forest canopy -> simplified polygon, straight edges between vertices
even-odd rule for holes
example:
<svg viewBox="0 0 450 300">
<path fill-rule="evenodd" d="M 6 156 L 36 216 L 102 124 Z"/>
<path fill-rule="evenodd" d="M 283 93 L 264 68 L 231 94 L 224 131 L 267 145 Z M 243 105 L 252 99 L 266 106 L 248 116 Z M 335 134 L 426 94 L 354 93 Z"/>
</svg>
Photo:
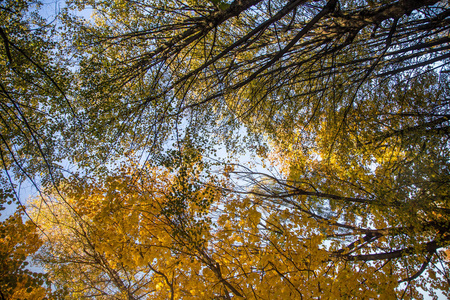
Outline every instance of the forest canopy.
<svg viewBox="0 0 450 300">
<path fill-rule="evenodd" d="M 70 0 L 50 19 L 44 17 L 42 3 L 32 0 L 4 0 L 0 5 L 0 122 L 1 204 L 15 202 L 20 206 L 14 217 L 2 221 L 0 243 L 12 246 L 0 256 L 7 277 L 16 285 L 0 280 L 1 299 L 31 298 L 104 299 L 421 299 L 426 294 L 437 300 L 439 295 L 450 297 L 450 143 L 450 7 L 447 1 L 425 0 L 316 1 L 300 0 L 104 0 Z M 19 197 L 21 182 L 31 183 L 38 193 L 27 201 Z M 42 273 L 29 272 L 24 263 L 26 256 L 41 267 Z"/>
</svg>

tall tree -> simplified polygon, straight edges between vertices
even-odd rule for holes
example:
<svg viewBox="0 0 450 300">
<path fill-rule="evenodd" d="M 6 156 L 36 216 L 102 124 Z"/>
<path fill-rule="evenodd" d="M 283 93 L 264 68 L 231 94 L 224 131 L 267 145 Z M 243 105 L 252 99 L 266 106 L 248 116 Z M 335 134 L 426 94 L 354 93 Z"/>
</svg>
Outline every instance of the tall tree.
<svg viewBox="0 0 450 300">
<path fill-rule="evenodd" d="M 440 247 L 447 246 L 448 200 L 448 33 L 449 9 L 446 3 L 438 1 L 284 1 L 184 2 L 117 2 L 107 7 L 90 1 L 96 11 L 96 22 L 86 26 L 79 38 L 83 66 L 90 83 L 93 69 L 105 64 L 115 72 L 95 78 L 104 83 L 100 85 L 115 102 L 118 96 L 126 112 L 121 116 L 140 116 L 144 111 L 154 114 L 150 124 L 142 122 L 138 125 L 153 128 L 188 118 L 197 130 L 217 133 L 227 141 L 231 141 L 229 132 L 223 135 L 223 128 L 231 132 L 243 124 L 258 140 L 269 144 L 269 159 L 282 167 L 283 175 L 273 179 L 274 186 L 266 186 L 259 196 L 285 205 L 291 210 L 295 204 L 319 218 L 345 218 L 344 226 L 355 226 L 354 221 L 367 217 L 358 227 L 368 230 L 390 228 L 417 228 L 409 236 L 428 245 L 431 256 Z M 146 147 L 145 136 L 137 134 L 136 148 Z M 128 119 L 121 126 L 132 129 L 135 123 Z M 402 253 L 399 248 L 396 256 L 411 250 L 407 242 Z M 149 93 L 144 87 L 147 83 L 153 87 Z M 249 178 L 258 187 L 259 179 Z M 146 130 L 153 137 L 159 132 Z M 98 94 L 101 99 L 105 94 L 102 89 Z M 265 154 L 265 148 L 260 146 L 260 153 Z"/>
<path fill-rule="evenodd" d="M 147 166 L 138 170 L 125 164 L 118 168 L 116 174 L 95 180 L 69 182 L 60 189 L 64 198 L 53 197 L 47 201 L 48 205 L 35 210 L 35 217 L 47 236 L 41 258 L 54 281 L 67 287 L 74 298 L 93 297 L 100 299 L 271 299 L 303 299 L 322 298 L 345 299 L 350 297 L 391 299 L 421 297 L 418 288 L 429 289 L 432 294 L 440 290 L 447 296 L 449 289 L 448 256 L 437 250 L 450 242 L 446 232 L 437 232 L 434 221 L 406 225 L 400 220 L 392 227 L 389 212 L 366 210 L 367 220 L 361 219 L 361 208 L 345 207 L 338 212 L 330 211 L 330 200 L 355 201 L 354 199 L 316 193 L 305 193 L 269 176 L 259 177 L 259 188 L 238 196 L 229 179 L 239 171 L 228 169 L 229 177 L 220 178 L 216 175 L 208 175 L 209 170 L 194 151 L 167 167 Z M 283 194 L 277 184 L 289 189 L 291 195 Z M 279 194 L 268 194 L 267 190 L 272 192 L 278 187 Z M 429 277 L 421 276 L 425 270 Z"/>
<path fill-rule="evenodd" d="M 64 69 L 64 60 L 58 58 L 61 53 L 57 46 L 58 39 L 55 32 L 57 28 L 54 23 L 41 17 L 38 12 L 41 7 L 41 2 L 32 0 L 12 1 L 7 0 L 0 3 L 0 162 L 2 170 L 8 172 L 12 171 L 18 180 L 29 179 L 34 180 L 37 174 L 43 183 L 56 181 L 60 162 L 66 155 L 69 128 L 76 118 L 74 109 L 71 104 L 66 93 L 68 84 L 69 72 Z"/>
<path fill-rule="evenodd" d="M 448 89 L 449 5 L 443 1 L 428 0 L 372 1 L 239 0 L 233 1 L 70 1 L 67 9 L 93 7 L 93 19 L 81 20 L 64 14 L 69 29 L 64 32 L 76 65 L 73 92 L 77 115 L 82 125 L 68 139 L 71 152 L 57 152 L 86 168 L 124 158 L 125 153 L 148 155 L 147 159 L 135 159 L 135 169 L 123 165 L 115 174 L 105 167 L 98 178 L 66 181 L 49 191 L 51 196 L 35 217 L 49 237 L 42 257 L 53 277 L 64 286 L 71 274 L 73 297 L 224 298 L 331 298 L 420 297 L 416 288 L 437 288 L 448 294 L 448 260 L 440 250 L 450 244 L 449 230 Z M 195 164 L 184 156 L 193 151 L 183 134 L 189 130 L 196 141 L 223 142 L 233 151 L 237 146 L 257 148 L 259 154 L 282 171 L 275 176 L 227 166 L 224 179 L 209 176 L 202 159 L 194 155 Z M 56 87 L 40 66 L 17 50 L 47 84 Z M 12 38 L 2 34 L 5 61 L 11 60 Z M 27 127 L 28 138 L 44 156 L 32 125 Z M 234 137 L 241 134 L 244 127 L 252 138 L 242 145 Z M 15 153 L 6 146 L 25 143 L 5 141 L 6 152 L 14 161 Z M 160 154 L 173 149 L 176 160 Z M 15 103 L 9 93 L 4 91 L 6 101 Z M 251 184 L 239 189 L 243 179 Z M 236 185 L 230 184 L 235 175 L 239 178 Z M 87 135 L 86 144 L 77 143 Z M 45 95 L 38 103 L 45 106 Z"/>
<path fill-rule="evenodd" d="M 35 224 L 29 220 L 25 222 L 23 221 L 24 215 L 23 210 L 17 210 L 15 213 L 6 218 L 0 214 L 2 220 L 0 223 L 0 299 L 4 300 L 27 299 L 47 299 L 51 297 L 53 299 L 59 299 L 62 294 L 58 291 L 52 291 L 50 287 L 50 283 L 46 274 L 34 271 L 30 268 L 29 264 L 32 257 L 38 251 L 42 244 L 40 237 Z M 2 176 L 0 180 L 0 211 L 5 209 L 5 206 L 11 205 L 13 202 L 17 202 L 14 193 L 7 180 Z"/>
<path fill-rule="evenodd" d="M 73 5 L 94 7 L 94 20 L 83 26 L 74 42 L 77 47 L 81 66 L 79 74 L 85 91 L 86 107 L 98 102 L 98 108 L 91 110 L 94 118 L 107 123 L 113 118 L 118 127 L 106 126 L 115 140 L 122 135 L 135 148 L 159 145 L 156 141 L 158 136 L 166 136 L 169 124 L 178 123 L 185 115 L 193 116 L 198 128 L 206 128 L 222 136 L 228 136 L 243 123 L 257 136 L 264 134 L 276 138 L 287 131 L 319 126 L 324 118 L 333 123 L 335 135 L 346 129 L 348 115 L 372 99 L 367 91 L 374 91 L 373 87 L 381 87 L 383 98 L 389 97 L 388 90 L 400 83 L 407 89 L 412 89 L 408 78 L 419 78 L 431 68 L 438 68 L 437 73 L 445 72 L 448 59 L 448 7 L 444 2 L 434 1 L 324 1 L 300 1 L 235 1 L 231 3 L 223 1 L 160 1 L 114 1 L 98 3 L 94 1 L 72 1 Z M 404 98 L 400 97 L 391 105 L 400 105 Z M 410 122 L 414 116 L 397 116 Z M 438 88 L 445 90 L 445 83 Z"/>
<path fill-rule="evenodd" d="M 118 167 L 115 174 L 81 181 L 75 177 L 60 188 L 61 194 L 45 201 L 47 205 L 41 205 L 41 199 L 37 199 L 35 218 L 43 231 L 47 234 L 46 244 L 41 254 L 41 259 L 45 264 L 51 277 L 56 283 L 67 287 L 74 298 L 87 297 L 95 297 L 99 299 L 139 299 L 144 298 L 175 299 L 207 291 L 211 284 L 210 280 L 197 277 L 205 267 L 216 268 L 204 253 L 207 241 L 210 239 L 211 219 L 209 215 L 213 203 L 217 204 L 222 192 L 212 187 L 221 183 L 213 176 L 208 176 L 209 187 L 199 184 L 198 179 L 205 176 L 203 164 L 198 161 L 197 151 L 191 151 L 166 162 L 167 167 L 149 166 L 139 171 L 125 164 Z M 215 288 L 208 293 L 215 294 Z"/>
</svg>

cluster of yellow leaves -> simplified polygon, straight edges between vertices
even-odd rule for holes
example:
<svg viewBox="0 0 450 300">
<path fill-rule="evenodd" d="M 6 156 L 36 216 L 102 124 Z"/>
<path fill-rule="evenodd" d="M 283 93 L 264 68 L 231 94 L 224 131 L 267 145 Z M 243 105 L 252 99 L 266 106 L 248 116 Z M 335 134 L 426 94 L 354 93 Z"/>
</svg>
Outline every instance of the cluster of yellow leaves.
<svg viewBox="0 0 450 300">
<path fill-rule="evenodd" d="M 239 196 L 229 192 L 231 170 L 220 180 L 206 171 L 197 163 L 179 166 L 159 167 L 147 166 L 136 169 L 123 165 L 112 174 L 98 180 L 86 179 L 74 179 L 59 188 L 62 197 L 54 196 L 34 211 L 34 217 L 48 238 L 41 258 L 54 281 L 69 288 L 73 297 L 95 296 L 106 299 L 113 297 L 132 299 L 142 297 L 149 299 L 204 299 L 233 296 L 251 299 L 308 299 L 317 297 L 344 299 L 351 297 L 388 299 L 402 294 L 398 281 L 406 278 L 419 269 L 423 261 L 423 243 L 428 237 L 421 236 L 415 243 L 410 240 L 414 234 L 385 236 L 367 243 L 361 231 L 371 226 L 383 230 L 391 219 L 380 213 L 379 220 L 374 212 L 370 220 L 361 220 L 359 215 L 365 212 L 357 206 L 333 204 L 341 213 L 330 217 L 320 212 L 321 206 L 327 208 L 328 201 L 302 196 L 294 197 L 296 204 L 288 205 L 259 196 L 256 189 L 254 195 Z M 406 257 L 396 261 L 388 259 L 363 259 L 374 253 L 387 252 L 398 246 L 394 243 L 415 247 Z M 338 161 L 329 169 L 316 158 L 318 173 L 310 178 L 319 182 L 320 176 L 343 167 L 344 163 Z M 348 187 L 329 186 L 328 193 L 352 193 Z M 363 258 L 351 261 L 352 254 Z M 355 172 L 351 168 L 346 176 Z"/>
<path fill-rule="evenodd" d="M 10 300 L 17 299 L 44 299 L 50 292 L 48 289 L 43 287 L 44 279 L 43 274 L 33 273 L 27 269 L 28 261 L 33 254 L 39 249 L 42 243 L 36 230 L 36 227 L 31 221 L 23 222 L 21 213 L 17 212 L 0 223 L 0 288 L 2 299 L 6 299 Z"/>
<path fill-rule="evenodd" d="M 208 280 L 204 282 L 193 279 L 206 268 L 193 257 L 193 253 L 207 246 L 205 241 L 210 239 L 208 229 L 209 225 L 208 221 L 198 219 L 208 211 L 208 205 L 199 200 L 204 200 L 211 204 L 220 193 L 207 187 L 197 188 L 178 179 L 184 177 L 162 168 L 148 168 L 145 175 L 135 173 L 121 168 L 115 176 L 109 176 L 103 181 L 79 182 L 75 180 L 61 188 L 63 198 L 48 199 L 46 204 L 36 208 L 34 215 L 41 228 L 49 239 L 47 253 L 42 257 L 56 281 L 64 282 L 68 277 L 57 277 L 64 274 L 77 283 L 72 287 L 73 295 L 94 293 L 97 283 L 104 280 L 110 288 L 102 287 L 108 295 L 124 295 L 131 293 L 135 296 L 147 294 L 160 299 L 164 299 L 172 297 L 179 298 L 180 293 L 187 297 L 196 291 L 197 297 L 209 289 L 204 284 L 212 284 Z M 91 278 L 92 282 L 84 283 L 83 276 Z M 73 264 L 64 264 L 69 260 Z"/>
</svg>

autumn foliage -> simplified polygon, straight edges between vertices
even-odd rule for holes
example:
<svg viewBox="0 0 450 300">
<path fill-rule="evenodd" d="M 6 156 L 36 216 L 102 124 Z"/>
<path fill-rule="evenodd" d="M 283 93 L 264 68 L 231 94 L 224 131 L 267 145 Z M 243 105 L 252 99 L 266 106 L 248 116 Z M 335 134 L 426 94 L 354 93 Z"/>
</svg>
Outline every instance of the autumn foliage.
<svg viewBox="0 0 450 300">
<path fill-rule="evenodd" d="M 44 19 L 39 1 L 9 0 L 0 5 L 0 127 L 1 203 L 18 203 L 18 212 L 0 222 L 0 299 L 80 299 L 420 299 L 425 295 L 450 297 L 449 247 L 450 243 L 449 51 L 450 9 L 447 1 L 427 0 L 372 1 L 244 0 L 227 1 L 217 0 L 70 1 L 50 20 Z M 20 184 L 26 182 L 38 192 L 30 200 L 20 199 Z M 32 273 L 28 262 L 40 270 Z"/>
</svg>

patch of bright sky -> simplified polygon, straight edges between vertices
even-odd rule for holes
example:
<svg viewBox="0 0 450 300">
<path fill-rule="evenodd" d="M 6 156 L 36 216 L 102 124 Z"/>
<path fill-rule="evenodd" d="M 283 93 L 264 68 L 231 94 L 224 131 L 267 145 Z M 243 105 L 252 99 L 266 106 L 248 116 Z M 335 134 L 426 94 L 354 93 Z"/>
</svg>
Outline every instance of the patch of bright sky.
<svg viewBox="0 0 450 300">
<path fill-rule="evenodd" d="M 39 14 L 49 22 L 52 22 L 56 20 L 57 16 L 61 13 L 62 9 L 66 7 L 66 5 L 65 1 L 61 0 L 43 0 L 45 1 L 41 1 L 42 5 L 39 11 Z M 92 7 L 87 7 L 81 11 L 75 12 L 77 16 L 83 17 L 87 19 L 91 18 L 93 11 Z"/>
</svg>

